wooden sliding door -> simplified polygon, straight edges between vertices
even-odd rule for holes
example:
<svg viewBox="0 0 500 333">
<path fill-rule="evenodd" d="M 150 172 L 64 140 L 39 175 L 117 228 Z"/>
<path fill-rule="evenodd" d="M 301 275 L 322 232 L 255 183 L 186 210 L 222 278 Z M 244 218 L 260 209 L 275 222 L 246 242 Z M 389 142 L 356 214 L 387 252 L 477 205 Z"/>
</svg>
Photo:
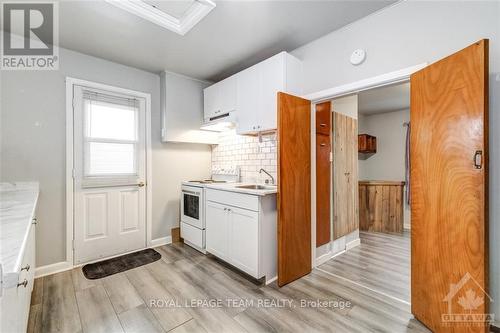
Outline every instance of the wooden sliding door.
<svg viewBox="0 0 500 333">
<path fill-rule="evenodd" d="M 282 286 L 299 278 L 309 273 L 312 267 L 311 258 L 311 109 L 310 101 L 294 96 L 283 93 L 278 93 L 278 217 L 278 285 Z"/>
<path fill-rule="evenodd" d="M 488 327 L 484 321 L 490 299 L 488 295 L 488 96 L 488 40 L 482 40 L 415 73 L 411 78 L 411 235 L 411 303 L 414 316 L 435 332 L 488 332 Z"/>
<path fill-rule="evenodd" d="M 358 229 L 359 224 L 358 213 L 358 170 L 357 155 L 358 139 L 357 120 L 334 111 L 333 116 L 333 134 L 334 140 L 333 147 L 333 208 L 334 212 L 333 221 L 333 229 L 334 239 L 344 236 Z"/>
</svg>

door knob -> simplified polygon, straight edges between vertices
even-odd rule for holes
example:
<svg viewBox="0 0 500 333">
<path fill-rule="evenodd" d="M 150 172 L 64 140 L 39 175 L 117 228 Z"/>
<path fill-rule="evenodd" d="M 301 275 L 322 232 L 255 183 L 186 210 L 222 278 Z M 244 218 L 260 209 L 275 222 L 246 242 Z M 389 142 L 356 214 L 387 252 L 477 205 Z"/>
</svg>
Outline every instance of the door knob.
<svg viewBox="0 0 500 333">
<path fill-rule="evenodd" d="M 145 183 L 144 182 L 140 182 L 136 185 L 139 187 L 144 187 L 145 185 Z"/>
</svg>

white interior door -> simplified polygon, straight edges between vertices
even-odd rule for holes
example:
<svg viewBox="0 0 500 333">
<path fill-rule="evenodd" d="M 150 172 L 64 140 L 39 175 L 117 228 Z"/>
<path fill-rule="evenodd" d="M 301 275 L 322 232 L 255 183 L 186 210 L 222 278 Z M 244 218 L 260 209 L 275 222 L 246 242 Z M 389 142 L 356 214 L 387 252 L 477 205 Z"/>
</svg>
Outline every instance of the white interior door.
<svg viewBox="0 0 500 333">
<path fill-rule="evenodd" d="M 146 203 L 145 178 L 146 174 L 145 99 L 74 85 L 73 97 L 74 118 L 74 255 L 76 264 L 93 261 L 146 247 Z"/>
</svg>

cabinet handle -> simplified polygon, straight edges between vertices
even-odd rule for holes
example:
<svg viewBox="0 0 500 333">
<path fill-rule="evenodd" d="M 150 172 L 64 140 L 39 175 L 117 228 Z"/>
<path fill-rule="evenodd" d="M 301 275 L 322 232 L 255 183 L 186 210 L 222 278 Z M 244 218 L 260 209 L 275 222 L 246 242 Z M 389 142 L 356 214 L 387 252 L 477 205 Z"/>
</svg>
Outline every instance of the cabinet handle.
<svg viewBox="0 0 500 333">
<path fill-rule="evenodd" d="M 327 145 L 325 143 L 321 143 L 320 146 L 323 147 Z"/>
<path fill-rule="evenodd" d="M 325 123 L 321 123 L 320 126 L 321 127 L 326 127 L 326 124 Z"/>
<path fill-rule="evenodd" d="M 23 286 L 25 288 L 27 287 L 28 281 L 27 279 L 23 279 L 25 280 L 21 283 L 19 283 L 18 282 L 17 287 Z"/>
<path fill-rule="evenodd" d="M 228 208 L 228 211 L 231 212 L 232 210 Z"/>
<path fill-rule="evenodd" d="M 229 209 L 225 208 L 224 207 L 224 211 L 227 211 Z"/>
<path fill-rule="evenodd" d="M 21 271 L 26 270 L 28 272 L 30 270 L 30 266 L 28 263 L 25 267 L 21 268 Z"/>
<path fill-rule="evenodd" d="M 37 218 L 33 218 L 32 220 L 32 224 L 36 225 L 37 223 Z"/>
</svg>

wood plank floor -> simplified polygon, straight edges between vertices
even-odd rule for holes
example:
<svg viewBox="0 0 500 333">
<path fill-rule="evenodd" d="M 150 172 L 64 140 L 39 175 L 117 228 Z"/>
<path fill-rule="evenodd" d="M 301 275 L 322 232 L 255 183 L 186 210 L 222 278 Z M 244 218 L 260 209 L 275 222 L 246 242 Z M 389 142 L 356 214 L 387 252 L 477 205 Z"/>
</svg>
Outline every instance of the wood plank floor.
<svg viewBox="0 0 500 333">
<path fill-rule="evenodd" d="M 368 232 L 360 231 L 361 244 L 358 246 L 338 256 L 319 266 L 318 269 L 352 281 L 360 285 L 383 293 L 406 302 L 410 303 L 410 235 L 408 231 L 401 235 L 384 233 Z"/>
<path fill-rule="evenodd" d="M 282 288 L 275 285 L 264 286 L 209 256 L 205 256 L 182 244 L 175 244 L 156 248 L 162 255 L 162 259 L 154 263 L 98 280 L 86 280 L 80 268 L 37 279 L 32 299 L 28 332 L 196 332 L 429 332 L 409 314 L 409 306 L 318 270 Z M 162 308 L 159 300 L 177 303 Z M 317 300 L 331 302 L 319 308 Z"/>
</svg>

